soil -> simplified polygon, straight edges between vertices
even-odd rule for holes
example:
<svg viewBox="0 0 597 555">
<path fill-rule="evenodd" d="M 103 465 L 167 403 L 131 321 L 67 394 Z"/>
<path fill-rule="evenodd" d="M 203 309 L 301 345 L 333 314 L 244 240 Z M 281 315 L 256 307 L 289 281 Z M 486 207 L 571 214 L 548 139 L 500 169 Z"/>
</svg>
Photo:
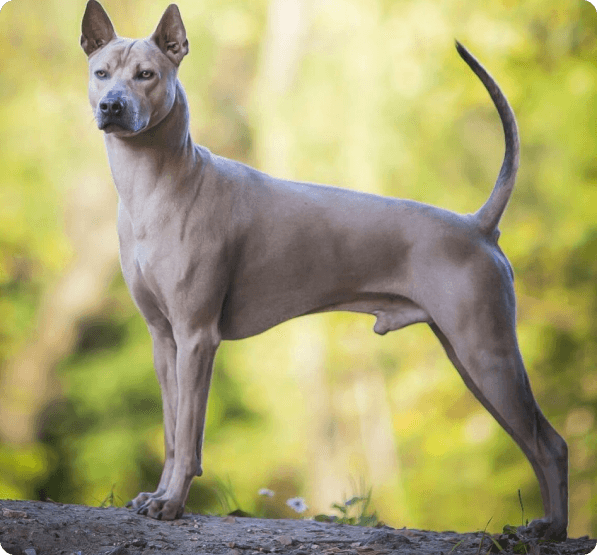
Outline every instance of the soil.
<svg viewBox="0 0 597 555">
<path fill-rule="evenodd" d="M 264 553 L 291 555 L 442 555 L 457 554 L 484 555 L 501 547 L 503 554 L 524 553 L 531 555 L 586 555 L 595 548 L 597 541 L 587 537 L 555 543 L 542 543 L 526 538 L 522 530 L 490 537 L 481 533 L 432 532 L 412 529 L 370 528 L 303 520 L 271 520 L 233 516 L 224 517 L 184 514 L 183 518 L 171 522 L 155 521 L 124 508 L 101 508 L 46 502 L 0 500 L 0 546 L 0 554 L 23 555 L 189 555 L 217 554 L 222 555 L 256 555 Z"/>
</svg>

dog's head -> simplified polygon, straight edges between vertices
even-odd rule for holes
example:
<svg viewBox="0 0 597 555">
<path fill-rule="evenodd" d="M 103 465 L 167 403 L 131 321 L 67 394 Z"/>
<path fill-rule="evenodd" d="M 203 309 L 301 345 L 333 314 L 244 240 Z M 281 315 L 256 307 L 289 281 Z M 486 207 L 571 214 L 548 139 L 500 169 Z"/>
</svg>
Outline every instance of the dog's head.
<svg viewBox="0 0 597 555">
<path fill-rule="evenodd" d="M 120 136 L 130 136 L 143 132 L 160 122 L 171 111 L 176 95 L 177 69 L 182 59 L 188 52 L 188 43 L 184 26 L 177 6 L 173 3 L 166 9 L 154 33 L 148 38 L 136 40 L 118 37 L 106 12 L 96 0 L 89 0 L 82 21 L 81 45 L 89 60 L 89 98 L 99 129 Z"/>
</svg>

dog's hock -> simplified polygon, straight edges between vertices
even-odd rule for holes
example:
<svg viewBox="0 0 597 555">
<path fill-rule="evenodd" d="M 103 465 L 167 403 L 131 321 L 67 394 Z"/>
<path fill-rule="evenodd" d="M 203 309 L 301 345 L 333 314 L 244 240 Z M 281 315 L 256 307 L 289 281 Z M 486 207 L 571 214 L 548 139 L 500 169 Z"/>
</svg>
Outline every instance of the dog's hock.
<svg viewBox="0 0 597 555">
<path fill-rule="evenodd" d="M 80 43 L 85 53 L 89 56 L 107 44 L 117 36 L 108 15 L 99 3 L 95 0 L 90 0 L 87 4 L 82 23 L 82 33 Z"/>
<path fill-rule="evenodd" d="M 176 65 L 178 66 L 183 58 L 189 51 L 188 41 L 186 37 L 186 31 L 178 8 L 176 4 L 171 4 L 165 11 L 156 29 L 151 38 L 168 58 Z"/>
</svg>

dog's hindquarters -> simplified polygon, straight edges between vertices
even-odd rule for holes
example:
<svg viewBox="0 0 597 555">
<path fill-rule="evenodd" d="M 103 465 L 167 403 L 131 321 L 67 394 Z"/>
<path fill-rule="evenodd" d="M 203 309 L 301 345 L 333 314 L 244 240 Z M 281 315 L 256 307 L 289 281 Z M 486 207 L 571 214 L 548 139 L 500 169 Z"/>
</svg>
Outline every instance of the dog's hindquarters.
<svg viewBox="0 0 597 555">
<path fill-rule="evenodd" d="M 547 421 L 534 398 L 518 345 L 515 326 L 515 297 L 509 266 L 502 254 L 491 257 L 484 257 L 476 271 L 462 274 L 460 282 L 469 283 L 471 295 L 467 296 L 452 296 L 447 292 L 443 295 L 444 303 L 441 311 L 432 313 L 433 321 L 430 325 L 468 388 L 520 447 L 529 461 L 539 481 L 546 518 L 532 522 L 530 527 L 548 539 L 565 540 L 568 520 L 568 454 L 566 442 Z M 442 285 L 437 279 L 436 287 L 441 289 Z"/>
</svg>

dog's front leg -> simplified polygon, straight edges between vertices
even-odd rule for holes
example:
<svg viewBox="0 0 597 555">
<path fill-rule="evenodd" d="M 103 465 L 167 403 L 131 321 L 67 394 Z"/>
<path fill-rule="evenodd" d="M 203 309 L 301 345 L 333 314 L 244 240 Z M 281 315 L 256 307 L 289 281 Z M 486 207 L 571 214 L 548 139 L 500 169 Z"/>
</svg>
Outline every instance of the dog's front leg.
<svg viewBox="0 0 597 555">
<path fill-rule="evenodd" d="M 175 334 L 177 351 L 176 356 L 176 374 L 178 397 L 174 438 L 174 457 L 171 475 L 165 492 L 158 497 L 150 498 L 138 512 L 157 519 L 171 520 L 182 516 L 185 504 L 193 477 L 202 474 L 201 453 L 207 401 L 214 359 L 219 342 L 218 334 L 210 329 L 204 329 L 191 333 Z"/>
<path fill-rule="evenodd" d="M 164 427 L 165 461 L 160 480 L 155 492 L 141 492 L 131 501 L 126 506 L 138 509 L 145 505 L 150 498 L 159 497 L 165 493 L 169 484 L 173 469 L 174 463 L 175 426 L 178 397 L 176 371 L 176 359 L 177 349 L 170 323 L 164 318 L 158 320 L 154 318 L 148 325 L 153 341 L 154 365 L 160 386 L 162 396 Z"/>
</svg>

